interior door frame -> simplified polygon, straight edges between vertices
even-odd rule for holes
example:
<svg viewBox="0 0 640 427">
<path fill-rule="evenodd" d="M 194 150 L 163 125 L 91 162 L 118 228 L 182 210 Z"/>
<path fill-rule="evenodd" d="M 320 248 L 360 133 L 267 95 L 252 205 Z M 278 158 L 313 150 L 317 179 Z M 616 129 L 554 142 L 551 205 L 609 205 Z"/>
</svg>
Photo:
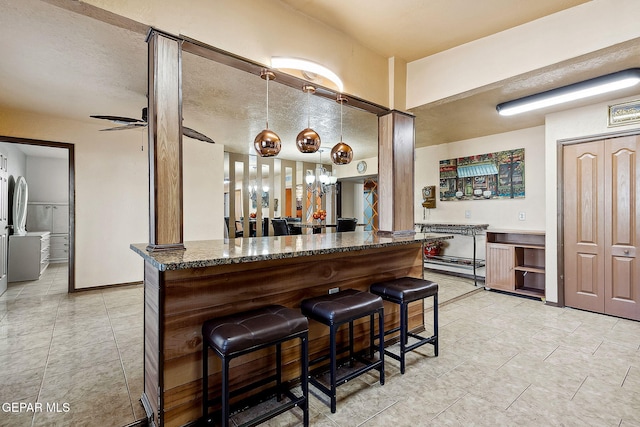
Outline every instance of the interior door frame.
<svg viewBox="0 0 640 427">
<path fill-rule="evenodd" d="M 68 149 L 68 174 L 69 226 L 69 250 L 68 273 L 68 293 L 76 292 L 75 283 L 75 169 L 74 144 L 62 142 L 58 142 L 6 136 L 0 135 L 0 141 L 18 144 L 33 145 L 56 148 Z"/>
<path fill-rule="evenodd" d="M 636 136 L 640 135 L 640 129 L 631 129 L 622 131 L 610 132 L 574 138 L 570 138 L 557 140 L 556 146 L 557 150 L 557 160 L 556 164 L 557 168 L 558 189 L 557 196 L 558 215 L 557 232 L 557 269 L 558 307 L 565 307 L 564 259 L 564 221 L 565 217 L 563 208 L 564 204 L 564 169 L 563 171 L 564 159 L 563 152 L 564 146 L 590 142 L 607 139 L 630 136 Z"/>
</svg>

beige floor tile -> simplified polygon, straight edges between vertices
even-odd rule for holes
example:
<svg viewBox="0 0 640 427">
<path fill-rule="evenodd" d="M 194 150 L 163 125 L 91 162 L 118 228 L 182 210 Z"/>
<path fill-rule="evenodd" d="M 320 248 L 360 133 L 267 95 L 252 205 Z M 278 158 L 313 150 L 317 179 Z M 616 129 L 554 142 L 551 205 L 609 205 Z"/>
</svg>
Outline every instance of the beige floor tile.
<svg viewBox="0 0 640 427">
<path fill-rule="evenodd" d="M 27 365 L 20 369 L 9 372 L 2 371 L 0 374 L 0 399 L 0 403 L 9 402 L 17 402 L 22 401 L 31 402 L 35 402 L 39 392 L 42 383 L 44 372 L 44 367 L 34 369 L 30 369 Z"/>
<path fill-rule="evenodd" d="M 46 372 L 39 400 L 44 403 L 67 403 L 71 411 L 64 413 L 50 413 L 36 414 L 34 425 L 78 425 L 85 420 L 93 419 L 91 425 L 123 425 L 133 421 L 133 411 L 129 397 L 123 370 L 120 361 L 116 360 L 60 374 Z"/>
<path fill-rule="evenodd" d="M 483 399 L 470 394 L 466 394 L 433 419 L 431 425 L 474 426 L 505 426 L 510 425 L 511 421 L 504 411 L 489 404 Z"/>
<path fill-rule="evenodd" d="M 98 364 L 121 360 L 114 339 L 109 341 L 105 341 L 86 346 L 80 346 L 61 348 L 57 347 L 53 348 L 47 362 L 47 375 L 59 374 L 85 368 L 90 368 Z"/>
<path fill-rule="evenodd" d="M 34 417 L 34 413 L 25 411 L 21 412 L 19 408 L 14 411 L 2 412 L 0 418 L 0 427 L 28 427 L 32 425 L 32 421 Z M 34 401 L 30 399 L 31 400 L 25 400 L 24 403 L 34 403 Z"/>
<path fill-rule="evenodd" d="M 311 425 L 324 427 L 367 426 L 513 425 L 522 426 L 640 426 L 640 323 L 573 309 L 548 306 L 539 301 L 475 288 L 468 279 L 425 274 L 440 285 L 440 355 L 435 357 L 429 344 L 407 355 L 407 372 L 401 376 L 398 362 L 387 357 L 385 386 L 380 386 L 377 372 L 370 372 L 338 388 L 338 413 L 331 414 L 325 396 L 310 386 Z M 66 294 L 66 269 L 50 269 L 40 287 L 60 293 L 41 295 L 40 289 L 27 289 L 35 283 L 11 284 L 7 292 L 0 297 L 0 362 L 7 370 L 0 374 L 0 398 L 6 400 L 21 399 L 34 402 L 39 393 L 41 402 L 70 403 L 69 413 L 36 413 L 34 425 L 105 425 L 122 426 L 145 416 L 139 401 L 143 388 L 143 319 L 142 312 L 143 292 L 140 286 Z M 0 414 L 0 426 L 31 426 L 32 414 Z M 301 426 L 300 412 L 294 411 L 267 422 L 267 426 Z M 425 302 L 425 325 L 429 332 L 433 322 L 430 299 Z M 96 401 L 106 403 L 97 408 Z"/>
<path fill-rule="evenodd" d="M 44 347 L 48 349 L 50 346 L 52 338 L 52 330 L 47 330 L 19 335 L 14 333 L 11 328 L 7 327 L 7 328 L 0 327 L 0 349 L 0 355 L 5 355 L 22 352 Z"/>
<path fill-rule="evenodd" d="M 0 364 L 3 374 L 11 374 L 29 369 L 43 369 L 46 363 L 49 351 L 49 347 L 39 347 L 36 348 L 0 355 Z"/>
</svg>

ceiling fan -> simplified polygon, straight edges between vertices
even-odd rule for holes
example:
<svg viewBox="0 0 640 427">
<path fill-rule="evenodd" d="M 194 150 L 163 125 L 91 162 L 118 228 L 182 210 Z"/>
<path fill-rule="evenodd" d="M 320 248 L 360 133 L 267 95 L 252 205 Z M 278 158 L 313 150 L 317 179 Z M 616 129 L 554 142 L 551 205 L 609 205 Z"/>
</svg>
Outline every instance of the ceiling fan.
<svg viewBox="0 0 640 427">
<path fill-rule="evenodd" d="M 142 109 L 142 115 L 141 119 L 117 116 L 95 115 L 89 115 L 93 118 L 109 120 L 123 126 L 119 126 L 103 129 L 100 131 L 107 131 L 122 130 L 138 128 L 147 126 L 148 114 L 147 106 Z M 192 129 L 182 125 L 183 135 L 191 138 L 210 143 L 214 143 L 216 142 L 205 135 L 193 129 Z"/>
</svg>

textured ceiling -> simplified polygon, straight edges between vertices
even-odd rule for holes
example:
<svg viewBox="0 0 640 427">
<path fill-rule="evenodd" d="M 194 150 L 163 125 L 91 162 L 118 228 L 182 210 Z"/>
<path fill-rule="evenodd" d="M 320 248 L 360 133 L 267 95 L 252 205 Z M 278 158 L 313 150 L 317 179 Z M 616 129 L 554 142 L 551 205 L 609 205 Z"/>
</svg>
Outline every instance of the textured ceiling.
<svg viewBox="0 0 640 427">
<path fill-rule="evenodd" d="M 296 10 L 342 32 L 385 57 L 399 57 L 409 62 L 500 32 L 589 1 L 583 0 L 377 0 L 279 0 Z"/>
<path fill-rule="evenodd" d="M 112 126 L 109 122 L 88 118 L 95 114 L 140 117 L 142 107 L 146 106 L 147 50 L 144 31 L 130 31 L 70 11 L 39 0 L 0 0 L 0 107 L 57 116 L 93 124 L 97 130 Z M 375 1 L 370 8 L 360 7 L 360 15 L 348 12 L 365 0 L 325 0 L 321 1 L 281 0 L 319 20 L 328 21 L 386 55 L 410 58 L 445 49 L 491 32 L 499 31 L 583 1 L 536 0 L 431 1 L 427 0 Z M 534 114 L 506 119 L 495 114 L 497 103 L 626 68 L 638 67 L 640 42 L 631 42 L 506 81 L 413 109 L 416 119 L 416 146 L 428 146 L 544 124 L 544 116 Z M 226 147 L 228 151 L 253 154 L 252 143 L 256 134 L 264 128 L 266 120 L 266 83 L 258 77 L 186 52 L 183 57 L 183 125 L 196 129 Z M 279 84 L 277 79 L 269 85 L 269 127 L 279 134 L 283 142 L 282 158 L 310 161 L 309 155 L 299 154 L 294 146 L 295 135 L 307 125 L 309 106 L 311 126 L 321 135 L 324 147 L 330 149 L 340 138 L 340 106 L 336 102 L 315 96 L 309 99 L 302 91 Z M 343 137 L 354 149 L 356 160 L 377 155 L 377 120 L 375 115 L 345 107 L 343 113 Z M 424 19 L 421 29 L 428 34 L 435 25 L 457 29 L 424 39 L 408 32 L 418 17 Z M 382 17 L 393 23 L 393 30 L 377 24 Z M 472 17 L 467 16 L 467 9 L 473 10 L 482 3 L 482 10 Z"/>
</svg>

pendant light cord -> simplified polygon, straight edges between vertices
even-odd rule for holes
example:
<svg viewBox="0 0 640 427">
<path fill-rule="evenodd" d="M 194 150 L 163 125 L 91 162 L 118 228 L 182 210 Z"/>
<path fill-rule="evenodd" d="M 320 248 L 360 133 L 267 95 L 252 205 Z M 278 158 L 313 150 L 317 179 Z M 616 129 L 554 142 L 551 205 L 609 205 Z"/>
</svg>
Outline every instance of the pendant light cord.
<svg viewBox="0 0 640 427">
<path fill-rule="evenodd" d="M 341 126 L 340 137 L 340 142 L 344 141 L 343 140 L 343 105 L 344 101 L 342 100 L 341 99 L 340 106 L 340 122 Z"/>
<path fill-rule="evenodd" d="M 270 81 L 269 75 L 266 75 L 266 87 L 267 91 L 266 96 L 266 129 L 269 129 L 269 79 Z"/>
<path fill-rule="evenodd" d="M 307 128 L 310 128 L 310 91 L 307 91 L 307 100 L 308 118 L 308 124 Z"/>
</svg>

